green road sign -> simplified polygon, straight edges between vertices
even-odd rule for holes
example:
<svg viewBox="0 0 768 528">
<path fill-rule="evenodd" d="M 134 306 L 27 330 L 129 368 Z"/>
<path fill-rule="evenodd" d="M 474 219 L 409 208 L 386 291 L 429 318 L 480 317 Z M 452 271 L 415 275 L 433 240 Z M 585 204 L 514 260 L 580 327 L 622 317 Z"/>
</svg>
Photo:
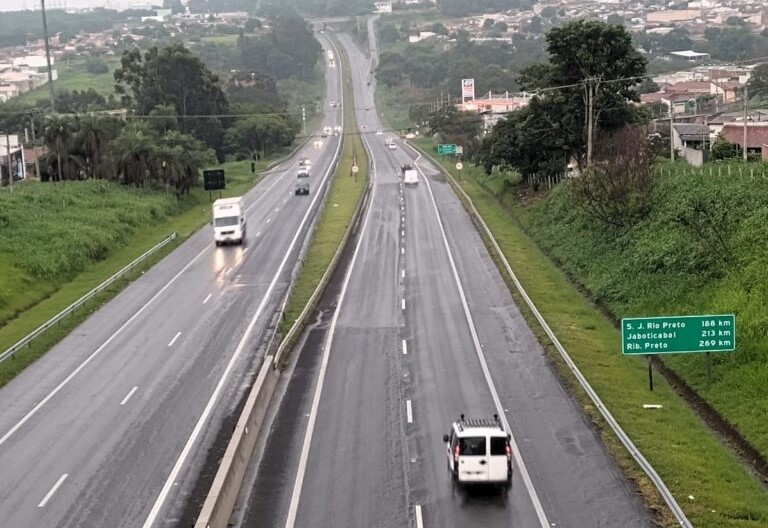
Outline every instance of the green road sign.
<svg viewBox="0 0 768 528">
<path fill-rule="evenodd" d="M 625 318 L 621 320 L 622 336 L 622 354 L 629 355 L 661 354 L 668 353 L 723 352 L 735 350 L 735 315 L 702 315 L 696 316 L 634 318 Z"/>
<path fill-rule="evenodd" d="M 443 155 L 454 155 L 456 152 L 456 144 L 439 144 L 437 148 L 438 154 Z"/>
</svg>

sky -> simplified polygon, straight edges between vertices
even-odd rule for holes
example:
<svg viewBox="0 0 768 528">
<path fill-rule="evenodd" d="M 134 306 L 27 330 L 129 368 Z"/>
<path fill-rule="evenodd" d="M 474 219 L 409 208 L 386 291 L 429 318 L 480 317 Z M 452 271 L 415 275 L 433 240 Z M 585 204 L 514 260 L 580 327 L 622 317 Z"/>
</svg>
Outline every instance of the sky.
<svg viewBox="0 0 768 528">
<path fill-rule="evenodd" d="M 123 8 L 127 7 L 133 4 L 143 4 L 148 3 L 141 0 L 46 0 L 46 8 L 79 8 L 100 7 Z M 27 9 L 40 9 L 40 0 L 0 0 L 0 11 L 13 11 Z"/>
</svg>

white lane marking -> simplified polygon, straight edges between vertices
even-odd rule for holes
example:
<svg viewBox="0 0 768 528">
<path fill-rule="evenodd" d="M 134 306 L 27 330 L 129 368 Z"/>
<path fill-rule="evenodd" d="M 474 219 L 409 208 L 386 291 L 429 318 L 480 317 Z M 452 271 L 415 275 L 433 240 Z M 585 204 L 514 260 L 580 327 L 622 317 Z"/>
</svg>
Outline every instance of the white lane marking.
<svg viewBox="0 0 768 528">
<path fill-rule="evenodd" d="M 466 320 L 468 324 L 476 353 L 480 362 L 483 373 L 499 416 L 507 432 L 510 436 L 510 441 L 516 463 L 537 515 L 539 521 L 542 528 L 549 528 L 549 523 L 524 462 L 513 433 L 510 427 L 486 362 L 485 358 L 473 320 L 465 293 L 449 244 L 441 216 L 428 179 L 416 164 L 422 154 L 418 155 L 414 162 L 426 182 L 433 207 L 438 223 L 455 282 L 461 301 Z"/>
<path fill-rule="evenodd" d="M 134 386 L 130 391 L 124 398 L 120 403 L 120 407 L 126 404 L 138 389 L 138 386 Z"/>
<path fill-rule="evenodd" d="M 404 254 L 405 252 L 405 248 L 403 247 L 401 247 L 401 254 Z"/>
<path fill-rule="evenodd" d="M 405 299 L 403 298 L 401 302 L 401 306 L 402 310 L 405 310 L 406 305 L 405 303 Z"/>
<path fill-rule="evenodd" d="M 416 505 L 415 508 L 416 524 L 417 528 L 423 528 L 423 523 L 422 510 L 421 505 Z"/>
<path fill-rule="evenodd" d="M 39 508 L 43 508 L 67 478 L 68 474 L 66 473 L 62 475 L 48 492 L 37 506 Z"/>
<path fill-rule="evenodd" d="M 134 321 L 163 293 L 205 253 L 212 249 L 208 246 L 200 252 L 186 265 L 175 275 L 165 285 L 125 322 L 106 340 L 45 397 L 38 403 L 4 435 L 0 439 L 0 447 L 27 422 L 33 416 L 60 391 L 84 368 L 96 357 L 126 328 Z"/>
<path fill-rule="evenodd" d="M 318 199 L 323 193 L 315 193 L 312 200 L 299 225 L 290 244 L 255 313 L 248 325 L 234 353 L 221 376 L 211 396 L 163 486 L 148 516 L 143 524 L 143 528 L 151 528 L 159 514 L 190 453 L 211 413 L 228 379 L 229 375 L 245 347 L 246 343 L 265 307 L 301 235 Z M 319 185 L 321 190 L 325 185 L 334 166 L 332 162 L 327 169 Z M 333 159 L 338 158 L 341 145 L 339 141 Z"/>
<path fill-rule="evenodd" d="M 275 212 L 279 212 L 279 208 L 278 206 L 275 210 Z"/>
<path fill-rule="evenodd" d="M 173 346 L 173 345 L 180 336 L 182 332 L 180 331 L 176 333 L 176 334 L 168 344 L 167 347 L 169 347 Z"/>
<path fill-rule="evenodd" d="M 287 203 L 288 199 L 284 199 L 283 202 L 283 203 Z"/>
<path fill-rule="evenodd" d="M 271 219 L 272 218 L 267 218 L 266 221 L 266 223 L 270 223 Z"/>
<path fill-rule="evenodd" d="M 402 229 L 401 234 L 404 238 L 405 236 L 405 231 L 403 230 Z"/>
<path fill-rule="evenodd" d="M 406 406 L 407 422 L 409 423 L 413 423 L 413 418 L 412 403 L 410 399 L 409 399 L 407 400 L 406 401 Z"/>
<path fill-rule="evenodd" d="M 405 269 L 401 270 L 401 277 L 404 278 L 405 278 L 405 270 L 403 270 Z"/>
<path fill-rule="evenodd" d="M 407 342 L 404 338 L 402 341 L 402 351 L 403 355 L 407 355 L 408 353 L 407 346 Z"/>
<path fill-rule="evenodd" d="M 207 246 L 194 257 L 140 308 L 127 320 L 90 355 L 47 395 L 39 402 L 7 432 L 0 439 L 0 447 L 11 437 L 45 405 L 57 394 L 84 368 L 108 346 L 120 334 L 135 320 L 203 255 L 207 252 L 213 250 L 212 246 Z M 276 179 L 246 210 L 246 212 L 256 206 L 281 179 Z"/>
<path fill-rule="evenodd" d="M 204 300 L 202 304 L 207 304 L 207 302 L 211 299 L 212 295 L 213 294 L 209 293 Z"/>
<path fill-rule="evenodd" d="M 256 237 L 260 236 L 261 235 L 261 231 L 259 231 L 256 233 Z"/>
<path fill-rule="evenodd" d="M 306 471 L 310 445 L 312 438 L 329 358 L 338 319 L 346 294 L 347 289 L 365 235 L 373 207 L 368 207 L 360 236 L 356 245 L 351 262 L 346 274 L 339 297 L 338 303 L 332 319 L 326 339 L 319 373 L 301 453 L 285 526 L 287 528 L 294 528 L 297 514 L 301 491 Z M 373 203 L 378 186 L 374 184 L 369 203 Z M 371 156 L 371 174 L 375 177 L 375 160 Z M 367 139 L 363 135 L 363 141 L 367 144 Z"/>
<path fill-rule="evenodd" d="M 249 249 L 247 246 L 243 251 L 243 254 L 247 253 Z"/>
</svg>

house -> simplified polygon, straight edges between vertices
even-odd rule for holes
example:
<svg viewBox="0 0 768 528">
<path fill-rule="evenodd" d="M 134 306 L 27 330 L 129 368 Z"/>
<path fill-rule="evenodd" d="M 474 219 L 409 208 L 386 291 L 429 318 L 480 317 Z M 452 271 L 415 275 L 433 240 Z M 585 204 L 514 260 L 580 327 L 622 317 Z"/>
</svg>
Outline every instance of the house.
<svg viewBox="0 0 768 528">
<path fill-rule="evenodd" d="M 710 137 L 709 136 L 709 128 L 707 125 L 694 123 L 675 123 L 672 128 L 673 130 L 673 145 L 675 150 L 679 151 L 690 164 L 696 166 L 701 166 L 707 161 Z"/>
<path fill-rule="evenodd" d="M 743 122 L 743 110 L 729 112 L 724 112 L 708 117 L 705 123 L 709 128 L 711 141 L 714 141 L 721 132 L 723 128 L 726 124 L 739 124 Z M 768 122 L 768 109 L 754 109 L 747 112 L 747 122 Z"/>
<path fill-rule="evenodd" d="M 737 81 L 713 81 L 711 84 L 711 94 L 716 96 L 719 101 L 723 103 L 731 103 L 738 100 L 744 88 L 744 84 Z"/>
<path fill-rule="evenodd" d="M 763 123 L 747 123 L 746 130 L 746 148 L 748 153 L 753 154 L 760 154 L 762 161 L 768 161 L 768 122 Z M 728 123 L 723 128 L 719 136 L 726 141 L 743 149 L 744 141 L 744 124 Z"/>
<path fill-rule="evenodd" d="M 680 51 L 670 52 L 671 59 L 683 59 L 698 62 L 710 59 L 710 54 L 706 53 L 701 53 L 690 50 L 686 50 L 684 51 Z"/>
</svg>

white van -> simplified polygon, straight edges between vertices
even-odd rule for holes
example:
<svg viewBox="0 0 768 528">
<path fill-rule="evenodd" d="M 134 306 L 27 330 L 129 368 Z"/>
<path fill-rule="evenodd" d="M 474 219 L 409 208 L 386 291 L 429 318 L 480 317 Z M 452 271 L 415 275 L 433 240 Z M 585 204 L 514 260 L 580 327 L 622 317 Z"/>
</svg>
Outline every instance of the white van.
<svg viewBox="0 0 768 528">
<path fill-rule="evenodd" d="M 242 244 L 246 236 L 246 224 L 244 200 L 242 197 L 234 197 L 215 200 L 213 204 L 213 224 L 215 244 L 218 246 L 225 243 L 235 243 Z"/>
<path fill-rule="evenodd" d="M 444 435 L 443 439 L 446 445 L 448 467 L 454 482 L 461 485 L 476 484 L 496 485 L 508 490 L 511 485 L 513 474 L 510 437 L 495 414 L 493 420 L 483 419 L 467 420 L 462 413 L 459 421 L 453 423 L 450 434 Z"/>
<path fill-rule="evenodd" d="M 406 164 L 401 166 L 401 170 L 403 177 L 403 183 L 406 185 L 418 185 L 418 172 L 411 164 Z"/>
</svg>

